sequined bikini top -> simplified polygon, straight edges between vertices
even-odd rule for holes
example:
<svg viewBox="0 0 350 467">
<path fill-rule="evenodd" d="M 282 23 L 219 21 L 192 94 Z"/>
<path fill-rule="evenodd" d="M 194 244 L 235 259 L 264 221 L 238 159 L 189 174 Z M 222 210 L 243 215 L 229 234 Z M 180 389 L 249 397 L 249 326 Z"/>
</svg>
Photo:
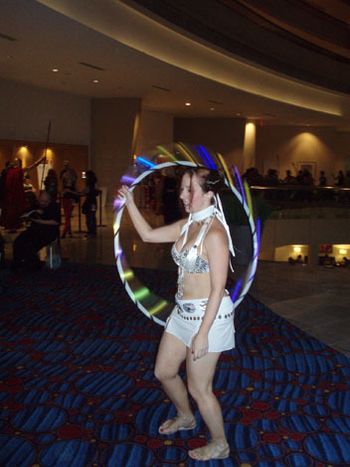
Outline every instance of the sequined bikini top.
<svg viewBox="0 0 350 467">
<path fill-rule="evenodd" d="M 209 272 L 209 266 L 208 261 L 200 257 L 197 253 L 197 247 L 194 245 L 187 249 L 185 249 L 180 252 L 177 251 L 175 244 L 174 244 L 171 251 L 172 256 L 175 263 L 186 272 L 191 273 L 205 273 Z"/>
<path fill-rule="evenodd" d="M 176 248 L 175 243 L 173 246 L 171 252 L 174 262 L 182 269 L 188 273 L 209 273 L 209 265 L 208 261 L 202 258 L 199 254 L 199 250 L 203 243 L 206 234 L 209 229 L 210 224 L 213 218 L 211 217 L 208 221 L 204 223 L 200 230 L 198 235 L 194 243 L 191 247 L 183 249 L 179 252 Z M 185 225 L 180 234 L 183 235 L 186 227 Z"/>
</svg>

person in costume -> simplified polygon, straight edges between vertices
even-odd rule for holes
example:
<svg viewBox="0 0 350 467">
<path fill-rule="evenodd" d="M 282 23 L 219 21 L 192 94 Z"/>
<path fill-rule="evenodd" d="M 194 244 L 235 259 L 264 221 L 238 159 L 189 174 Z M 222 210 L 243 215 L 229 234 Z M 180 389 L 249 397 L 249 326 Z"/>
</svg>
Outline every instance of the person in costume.
<svg viewBox="0 0 350 467">
<path fill-rule="evenodd" d="M 67 234 L 72 238 L 72 232 L 71 223 L 72 215 L 75 203 L 79 202 L 79 194 L 76 187 L 77 179 L 77 174 L 75 170 L 71 167 L 69 161 L 65 159 L 64 164 L 64 167 L 60 174 L 60 178 L 62 182 L 62 201 L 64 213 L 64 224 L 63 231 L 61 237 L 63 240 Z"/>
<path fill-rule="evenodd" d="M 95 174 L 92 170 L 87 170 L 85 180 L 86 186 L 83 192 L 82 191 L 82 196 L 85 196 L 85 200 L 82 206 L 82 212 L 86 217 L 86 223 L 87 231 L 86 238 L 92 238 L 96 237 L 97 231 L 96 213 L 97 211 L 97 197 L 100 191 L 96 189 L 97 178 Z"/>
<path fill-rule="evenodd" d="M 24 186 L 24 169 L 22 167 L 22 163 L 21 159 L 16 158 L 9 166 L 6 171 L 3 190 L 4 193 L 1 217 L 1 225 L 7 230 L 11 232 L 16 232 L 18 228 L 20 228 L 22 224 L 21 216 L 26 209 L 26 200 Z M 28 172 L 45 160 L 45 156 L 44 156 L 25 169 L 26 172 Z"/>
<path fill-rule="evenodd" d="M 189 402 L 188 391 L 195 400 L 201 415 L 210 432 L 210 440 L 206 446 L 189 451 L 189 456 L 196 460 L 224 459 L 229 456 L 230 450 L 225 434 L 221 409 L 212 387 L 216 366 L 222 351 L 232 349 L 235 345 L 234 312 L 234 304 L 225 288 L 230 260 L 230 253 L 234 255 L 232 243 L 218 193 L 225 186 L 219 172 L 200 168 L 187 170 L 182 177 L 180 191 L 180 198 L 189 217 L 168 225 L 153 229 L 144 218 L 135 204 L 132 194 L 125 185 L 119 191 L 119 198 L 125 201 L 132 222 L 144 242 L 174 242 L 171 255 L 178 266 L 178 289 L 176 295 L 176 305 L 166 323 L 156 359 L 155 374 L 162 384 L 165 391 L 177 409 L 176 417 L 165 421 L 159 428 L 159 433 L 167 435 L 183 430 L 195 429 L 196 421 Z M 184 383 L 178 373 L 182 361 L 186 361 L 188 392 Z"/>
</svg>

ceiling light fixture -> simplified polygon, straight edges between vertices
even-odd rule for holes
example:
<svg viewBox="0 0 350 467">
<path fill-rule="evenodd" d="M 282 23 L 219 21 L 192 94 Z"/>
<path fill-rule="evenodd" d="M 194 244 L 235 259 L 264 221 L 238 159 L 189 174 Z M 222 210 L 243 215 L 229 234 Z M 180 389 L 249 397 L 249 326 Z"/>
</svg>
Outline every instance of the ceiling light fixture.
<svg viewBox="0 0 350 467">
<path fill-rule="evenodd" d="M 168 88 L 162 86 L 156 85 L 152 85 L 152 87 L 158 90 L 166 92 L 170 92 L 171 90 Z"/>
<path fill-rule="evenodd" d="M 13 37 L 6 34 L 0 33 L 0 39 L 2 39 L 12 42 L 17 41 L 17 39 Z"/>
<path fill-rule="evenodd" d="M 223 102 L 212 99 L 209 99 L 208 102 L 212 104 L 221 105 L 223 105 Z"/>
<path fill-rule="evenodd" d="M 58 68 L 54 68 L 53 67 L 52 72 L 56 73 L 60 70 Z"/>
<path fill-rule="evenodd" d="M 186 106 L 191 106 L 191 103 L 190 102 L 186 102 L 185 105 Z"/>
<path fill-rule="evenodd" d="M 213 111 L 216 109 L 213 107 L 211 107 L 210 110 Z"/>
<path fill-rule="evenodd" d="M 101 71 L 105 71 L 105 69 L 96 65 L 85 62 L 79 62 L 79 64 L 89 68 L 91 68 L 95 70 Z"/>
<path fill-rule="evenodd" d="M 94 84 L 98 84 L 99 82 L 99 80 L 98 79 L 94 79 L 93 82 Z"/>
</svg>

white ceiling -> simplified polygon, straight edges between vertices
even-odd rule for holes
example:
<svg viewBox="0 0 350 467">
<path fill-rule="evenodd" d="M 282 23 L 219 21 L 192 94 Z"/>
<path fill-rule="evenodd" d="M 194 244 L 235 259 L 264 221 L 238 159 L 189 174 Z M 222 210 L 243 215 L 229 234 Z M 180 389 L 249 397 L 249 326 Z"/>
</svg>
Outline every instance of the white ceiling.
<svg viewBox="0 0 350 467">
<path fill-rule="evenodd" d="M 344 114 L 334 115 L 280 102 L 240 90 L 215 81 L 215 74 L 209 79 L 152 57 L 148 54 L 141 52 L 53 10 L 34 0 L 0 0 L 0 34 L 15 38 L 15 42 L 0 36 L 0 76 L 4 79 L 18 81 L 37 86 L 92 97 L 141 97 L 143 109 L 166 112 L 176 116 L 211 117 L 235 117 L 241 116 L 263 120 L 265 124 L 326 125 L 344 128 L 348 125 L 348 117 Z M 103 68 L 103 72 L 81 65 L 80 61 Z M 348 96 L 337 95 L 337 99 L 344 100 L 344 106 L 348 104 Z M 102 8 L 104 2 L 111 4 L 111 0 L 99 0 L 99 4 Z M 55 67 L 59 69 L 58 74 L 50 71 Z M 187 101 L 191 102 L 191 107 L 184 107 Z M 89 3 L 85 2 L 85 10 L 89 10 Z M 99 79 L 98 85 L 93 83 L 93 79 Z M 169 89 L 169 91 L 162 90 L 153 86 Z M 137 36 L 137 31 L 132 31 L 132 35 Z"/>
</svg>

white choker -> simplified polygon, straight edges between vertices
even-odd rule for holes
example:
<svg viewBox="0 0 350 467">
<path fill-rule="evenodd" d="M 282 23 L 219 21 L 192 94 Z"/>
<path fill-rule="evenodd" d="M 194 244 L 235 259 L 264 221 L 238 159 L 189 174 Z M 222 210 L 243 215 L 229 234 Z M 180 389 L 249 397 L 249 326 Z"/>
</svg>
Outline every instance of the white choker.
<svg viewBox="0 0 350 467">
<path fill-rule="evenodd" d="M 198 222 L 199 222 L 213 215 L 215 210 L 215 205 L 213 204 L 202 210 L 197 212 L 191 213 L 191 217 L 193 221 Z"/>
</svg>

